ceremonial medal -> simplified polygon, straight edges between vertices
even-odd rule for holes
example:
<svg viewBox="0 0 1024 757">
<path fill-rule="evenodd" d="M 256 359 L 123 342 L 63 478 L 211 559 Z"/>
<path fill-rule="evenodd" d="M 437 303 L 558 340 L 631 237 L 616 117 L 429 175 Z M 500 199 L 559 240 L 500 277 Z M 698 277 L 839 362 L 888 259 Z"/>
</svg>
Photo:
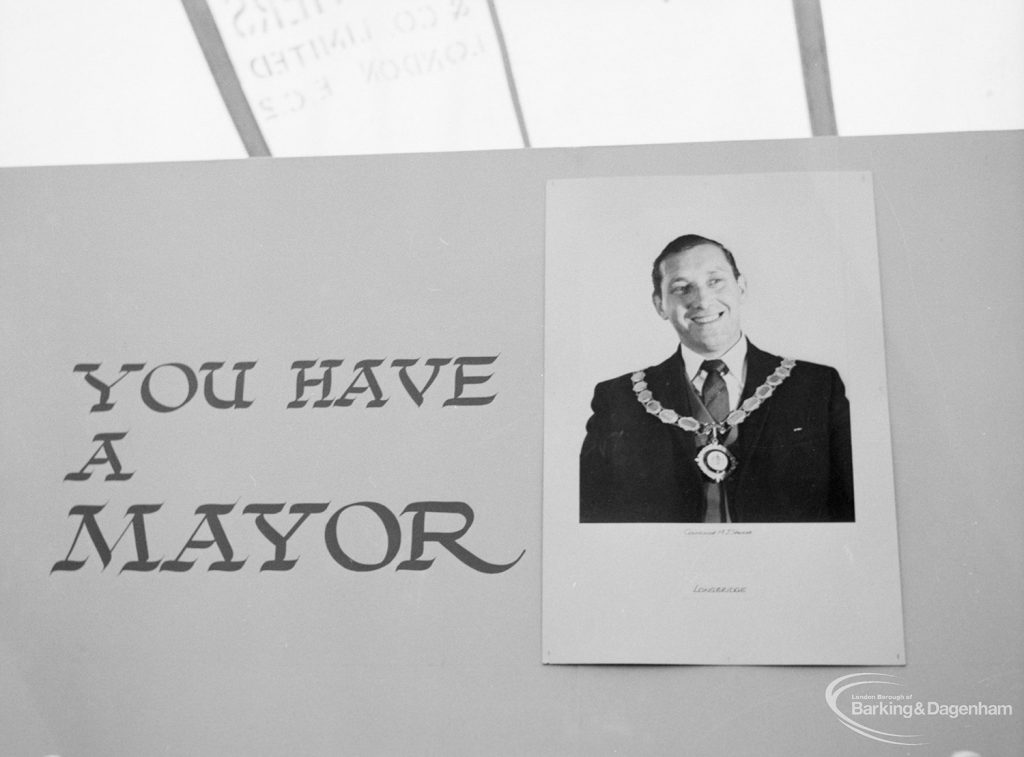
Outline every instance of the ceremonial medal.
<svg viewBox="0 0 1024 757">
<path fill-rule="evenodd" d="M 695 461 L 702 473 L 711 481 L 720 483 L 736 469 L 738 461 L 728 448 L 718 441 L 719 434 L 726 436 L 730 429 L 739 425 L 774 393 L 790 374 L 796 363 L 791 359 L 783 359 L 773 373 L 738 408 L 727 415 L 723 423 L 704 423 L 690 416 L 682 416 L 675 411 L 664 407 L 654 398 L 645 380 L 645 371 L 637 371 L 630 376 L 637 399 L 646 411 L 665 424 L 675 426 L 689 432 L 708 435 L 710 441 L 698 451 Z"/>
<path fill-rule="evenodd" d="M 698 466 L 704 475 L 716 483 L 720 482 L 733 472 L 737 464 L 737 460 L 725 446 L 715 441 L 704 446 L 698 453 L 695 459 Z"/>
</svg>

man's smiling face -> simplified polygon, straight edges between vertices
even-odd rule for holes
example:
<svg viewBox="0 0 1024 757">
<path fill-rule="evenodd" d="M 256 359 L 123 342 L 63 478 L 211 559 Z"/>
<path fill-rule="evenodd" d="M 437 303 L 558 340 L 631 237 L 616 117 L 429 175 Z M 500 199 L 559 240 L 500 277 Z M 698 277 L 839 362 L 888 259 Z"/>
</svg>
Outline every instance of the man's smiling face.
<svg viewBox="0 0 1024 757">
<path fill-rule="evenodd" d="M 661 317 L 672 323 L 682 343 L 690 349 L 706 358 L 716 358 L 733 346 L 741 337 L 740 306 L 745 297 L 746 285 L 742 275 L 737 278 L 723 251 L 713 244 L 702 244 L 665 258 L 660 264 L 662 276 L 660 291 L 653 295 L 654 306 Z"/>
</svg>

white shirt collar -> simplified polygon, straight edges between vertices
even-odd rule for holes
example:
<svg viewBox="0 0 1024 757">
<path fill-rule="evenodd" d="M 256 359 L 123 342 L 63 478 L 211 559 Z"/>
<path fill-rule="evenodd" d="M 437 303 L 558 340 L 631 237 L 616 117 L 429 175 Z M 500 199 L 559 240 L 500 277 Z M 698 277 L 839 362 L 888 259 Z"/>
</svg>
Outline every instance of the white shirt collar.
<svg viewBox="0 0 1024 757">
<path fill-rule="evenodd" d="M 719 357 L 726 365 L 729 371 L 741 385 L 745 379 L 745 364 L 748 346 L 748 341 L 744 334 L 726 353 Z M 701 366 L 706 358 L 696 353 L 680 343 L 680 354 L 683 360 L 688 379 L 692 382 L 700 372 Z"/>
</svg>

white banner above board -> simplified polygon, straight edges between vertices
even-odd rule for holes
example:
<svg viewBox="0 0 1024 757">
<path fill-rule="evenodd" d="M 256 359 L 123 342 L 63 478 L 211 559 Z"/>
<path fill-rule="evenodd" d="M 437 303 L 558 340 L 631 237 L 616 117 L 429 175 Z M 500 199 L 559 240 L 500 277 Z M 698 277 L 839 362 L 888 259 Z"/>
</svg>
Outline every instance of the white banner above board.
<svg viewBox="0 0 1024 757">
<path fill-rule="evenodd" d="M 272 155 L 351 154 L 510 148 L 523 146 L 506 75 L 497 30 L 485 0 L 357 0 L 305 3 L 264 3 L 247 0 L 215 0 L 209 4 L 229 56 Z M 458 103 L 458 107 L 438 107 L 442 103 Z"/>
</svg>

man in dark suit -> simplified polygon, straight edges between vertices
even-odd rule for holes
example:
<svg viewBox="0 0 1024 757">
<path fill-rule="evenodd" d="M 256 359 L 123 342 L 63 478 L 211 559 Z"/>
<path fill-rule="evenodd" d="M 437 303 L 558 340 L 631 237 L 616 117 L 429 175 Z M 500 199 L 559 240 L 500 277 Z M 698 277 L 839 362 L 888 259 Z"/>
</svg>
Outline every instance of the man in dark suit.
<svg viewBox="0 0 1024 757">
<path fill-rule="evenodd" d="M 740 309 L 747 287 L 731 252 L 714 240 L 691 234 L 674 239 L 655 260 L 652 272 L 654 306 L 661 318 L 670 322 L 678 335 L 680 346 L 664 363 L 597 384 L 580 458 L 580 522 L 779 522 L 854 521 L 854 507 L 849 405 L 840 375 L 831 367 L 781 358 L 758 349 L 745 338 L 740 326 Z"/>
</svg>

